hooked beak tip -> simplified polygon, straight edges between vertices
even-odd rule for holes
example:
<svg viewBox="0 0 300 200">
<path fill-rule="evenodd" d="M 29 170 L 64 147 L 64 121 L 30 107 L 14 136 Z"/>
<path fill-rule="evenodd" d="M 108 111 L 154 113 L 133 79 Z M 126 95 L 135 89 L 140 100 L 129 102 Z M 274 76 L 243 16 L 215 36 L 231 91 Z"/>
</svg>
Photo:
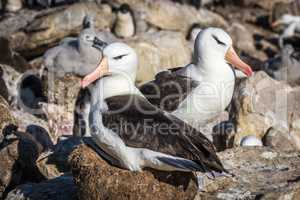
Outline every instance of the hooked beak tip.
<svg viewBox="0 0 300 200">
<path fill-rule="evenodd" d="M 80 82 L 80 86 L 82 89 L 86 88 L 87 85 L 86 84 L 84 80 L 81 80 Z"/>
<path fill-rule="evenodd" d="M 253 72 L 251 68 L 249 67 L 250 68 L 245 69 L 244 73 L 249 77 L 253 75 Z"/>
<path fill-rule="evenodd" d="M 227 52 L 225 56 L 226 61 L 233 65 L 237 68 L 239 69 L 245 74 L 249 77 L 250 76 L 252 76 L 253 72 L 251 68 L 248 64 L 243 61 L 242 61 L 233 48 L 232 46 Z"/>
</svg>

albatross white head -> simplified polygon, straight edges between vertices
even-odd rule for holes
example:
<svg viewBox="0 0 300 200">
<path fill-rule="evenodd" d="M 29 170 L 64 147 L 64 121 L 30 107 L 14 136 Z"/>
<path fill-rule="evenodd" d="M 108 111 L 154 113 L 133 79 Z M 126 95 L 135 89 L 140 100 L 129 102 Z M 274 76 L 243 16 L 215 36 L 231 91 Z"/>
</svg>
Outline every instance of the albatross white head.
<svg viewBox="0 0 300 200">
<path fill-rule="evenodd" d="M 219 28 L 207 28 L 200 32 L 197 37 L 195 42 L 194 51 L 194 61 L 193 59 L 194 64 L 200 67 L 202 72 L 209 78 L 215 77 L 220 79 L 221 77 L 217 75 L 225 76 L 228 71 L 232 72 L 228 63 L 240 70 L 248 76 L 252 76 L 252 70 L 250 66 L 241 60 L 235 51 L 233 47 L 233 43 L 231 37 L 223 30 Z"/>
<path fill-rule="evenodd" d="M 84 77 L 81 83 L 82 88 L 86 87 L 97 80 L 97 90 L 100 90 L 102 95 L 100 96 L 104 99 L 112 96 L 124 94 L 129 94 L 133 93 L 137 90 L 134 85 L 138 63 L 138 59 L 136 54 L 134 50 L 130 47 L 124 43 L 117 42 L 108 45 L 100 40 L 96 38 L 93 46 L 98 49 L 103 51 L 103 57 L 98 66 L 93 72 Z"/>
</svg>

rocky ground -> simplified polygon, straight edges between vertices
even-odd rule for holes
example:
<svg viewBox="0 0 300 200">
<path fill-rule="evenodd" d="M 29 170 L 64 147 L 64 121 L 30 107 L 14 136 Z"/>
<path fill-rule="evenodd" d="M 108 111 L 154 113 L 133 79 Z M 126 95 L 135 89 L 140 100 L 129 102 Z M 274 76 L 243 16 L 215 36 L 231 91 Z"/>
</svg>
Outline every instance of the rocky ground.
<svg viewBox="0 0 300 200">
<path fill-rule="evenodd" d="M 283 31 L 282 27 L 272 28 L 271 24 L 285 14 L 300 15 L 300 2 L 289 0 L 255 0 L 203 1 L 208 3 L 198 8 L 188 0 L 174 1 L 168 0 L 158 1 L 142 0 L 82 1 L 59 6 L 54 5 L 45 8 L 36 1 L 33 7 L 27 1 L 8 0 L 0 2 L 0 199 L 22 199 L 26 200 L 49 199 L 183 199 L 191 200 L 214 199 L 300 199 L 300 88 L 298 84 L 290 84 L 286 81 L 273 79 L 265 71 L 266 63 L 280 55 L 281 50 L 278 39 Z M 157 72 L 166 68 L 182 66 L 190 62 L 193 50 L 193 42 L 188 36 L 190 28 L 196 24 L 201 28 L 216 26 L 225 29 L 233 39 L 235 47 L 246 62 L 250 64 L 256 72 L 253 76 L 247 79 L 238 79 L 232 103 L 228 109 L 204 128 L 204 133 L 213 141 L 226 168 L 236 176 L 218 178 L 214 181 L 207 179 L 205 191 L 197 191 L 197 183 L 192 173 L 167 173 L 148 170 L 138 173 L 131 172 L 111 166 L 98 155 L 90 146 L 91 142 L 90 138 L 81 139 L 72 137 L 74 104 L 80 88 L 79 83 L 80 77 L 70 74 L 52 80 L 47 76 L 40 76 L 42 57 L 46 50 L 56 45 L 65 37 L 76 37 L 82 28 L 82 21 L 86 15 L 93 15 L 96 29 L 111 34 L 112 40 L 126 42 L 135 49 L 139 57 L 139 66 L 137 78 L 137 85 L 152 79 Z M 117 18 L 116 10 L 123 3 L 128 3 L 134 14 L 136 29 L 134 36 L 123 38 L 117 37 L 114 30 Z M 262 141 L 264 147 L 240 147 L 243 137 L 251 135 Z M 296 34 L 284 40 L 284 44 L 291 44 L 298 53 L 300 48 L 300 35 Z"/>
</svg>

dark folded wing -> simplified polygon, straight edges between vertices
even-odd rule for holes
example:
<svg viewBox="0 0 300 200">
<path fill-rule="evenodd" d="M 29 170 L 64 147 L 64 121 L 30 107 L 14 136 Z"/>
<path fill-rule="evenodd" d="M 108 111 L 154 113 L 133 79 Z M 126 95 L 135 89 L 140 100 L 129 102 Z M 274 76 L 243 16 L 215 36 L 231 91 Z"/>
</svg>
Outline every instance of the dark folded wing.
<svg viewBox="0 0 300 200">
<path fill-rule="evenodd" d="M 205 170 L 225 171 L 217 155 L 213 145 L 203 134 L 172 115 L 157 108 L 151 104 L 143 97 L 135 95 L 123 95 L 105 99 L 109 109 L 110 110 L 103 114 L 103 124 L 107 127 L 118 133 L 127 146 L 138 148 L 146 148 L 155 151 L 183 158 L 195 161 L 197 163 Z"/>
<path fill-rule="evenodd" d="M 170 112 L 176 110 L 178 106 L 194 88 L 198 86 L 199 82 L 195 81 L 188 77 L 176 74 L 176 71 L 183 68 L 176 68 L 172 69 L 158 73 L 153 81 L 148 82 L 142 85 L 139 89 L 143 94 L 149 101 L 149 102 L 163 110 L 169 111 Z"/>
</svg>

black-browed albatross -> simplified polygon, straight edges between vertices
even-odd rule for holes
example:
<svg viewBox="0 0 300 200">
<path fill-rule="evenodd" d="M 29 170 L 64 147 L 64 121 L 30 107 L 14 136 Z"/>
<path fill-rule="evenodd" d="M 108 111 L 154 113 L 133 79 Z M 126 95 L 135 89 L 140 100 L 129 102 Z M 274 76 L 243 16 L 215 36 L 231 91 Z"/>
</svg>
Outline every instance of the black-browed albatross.
<svg viewBox="0 0 300 200">
<path fill-rule="evenodd" d="M 151 104 L 139 91 L 134 85 L 138 60 L 137 56 L 134 50 L 124 43 L 112 43 L 103 49 L 103 58 L 101 62 L 94 72 L 88 75 L 82 80 L 81 84 L 83 88 L 89 86 L 91 94 L 90 126 L 92 138 L 95 142 L 106 155 L 106 159 L 118 160 L 121 166 L 132 171 L 140 171 L 145 168 L 151 168 L 166 171 L 171 171 L 202 172 L 208 174 L 221 173 L 226 171 L 216 153 L 214 146 L 204 135 L 173 115 L 158 108 Z M 100 49 L 103 48 L 103 43 L 100 43 Z"/>
<path fill-rule="evenodd" d="M 230 104 L 233 94 L 235 82 L 235 75 L 233 70 L 231 64 L 240 70 L 248 76 L 252 74 L 251 67 L 242 61 L 236 53 L 232 46 L 233 46 L 232 40 L 228 34 L 223 30 L 219 28 L 206 28 L 197 35 L 194 46 L 194 53 L 192 62 L 184 67 L 176 68 L 160 72 L 156 75 L 154 80 L 146 83 L 140 87 L 140 90 L 152 104 L 159 107 L 164 110 L 171 112 L 178 117 L 192 125 L 195 123 L 197 125 L 205 123 L 226 109 L 226 107 Z"/>
</svg>

